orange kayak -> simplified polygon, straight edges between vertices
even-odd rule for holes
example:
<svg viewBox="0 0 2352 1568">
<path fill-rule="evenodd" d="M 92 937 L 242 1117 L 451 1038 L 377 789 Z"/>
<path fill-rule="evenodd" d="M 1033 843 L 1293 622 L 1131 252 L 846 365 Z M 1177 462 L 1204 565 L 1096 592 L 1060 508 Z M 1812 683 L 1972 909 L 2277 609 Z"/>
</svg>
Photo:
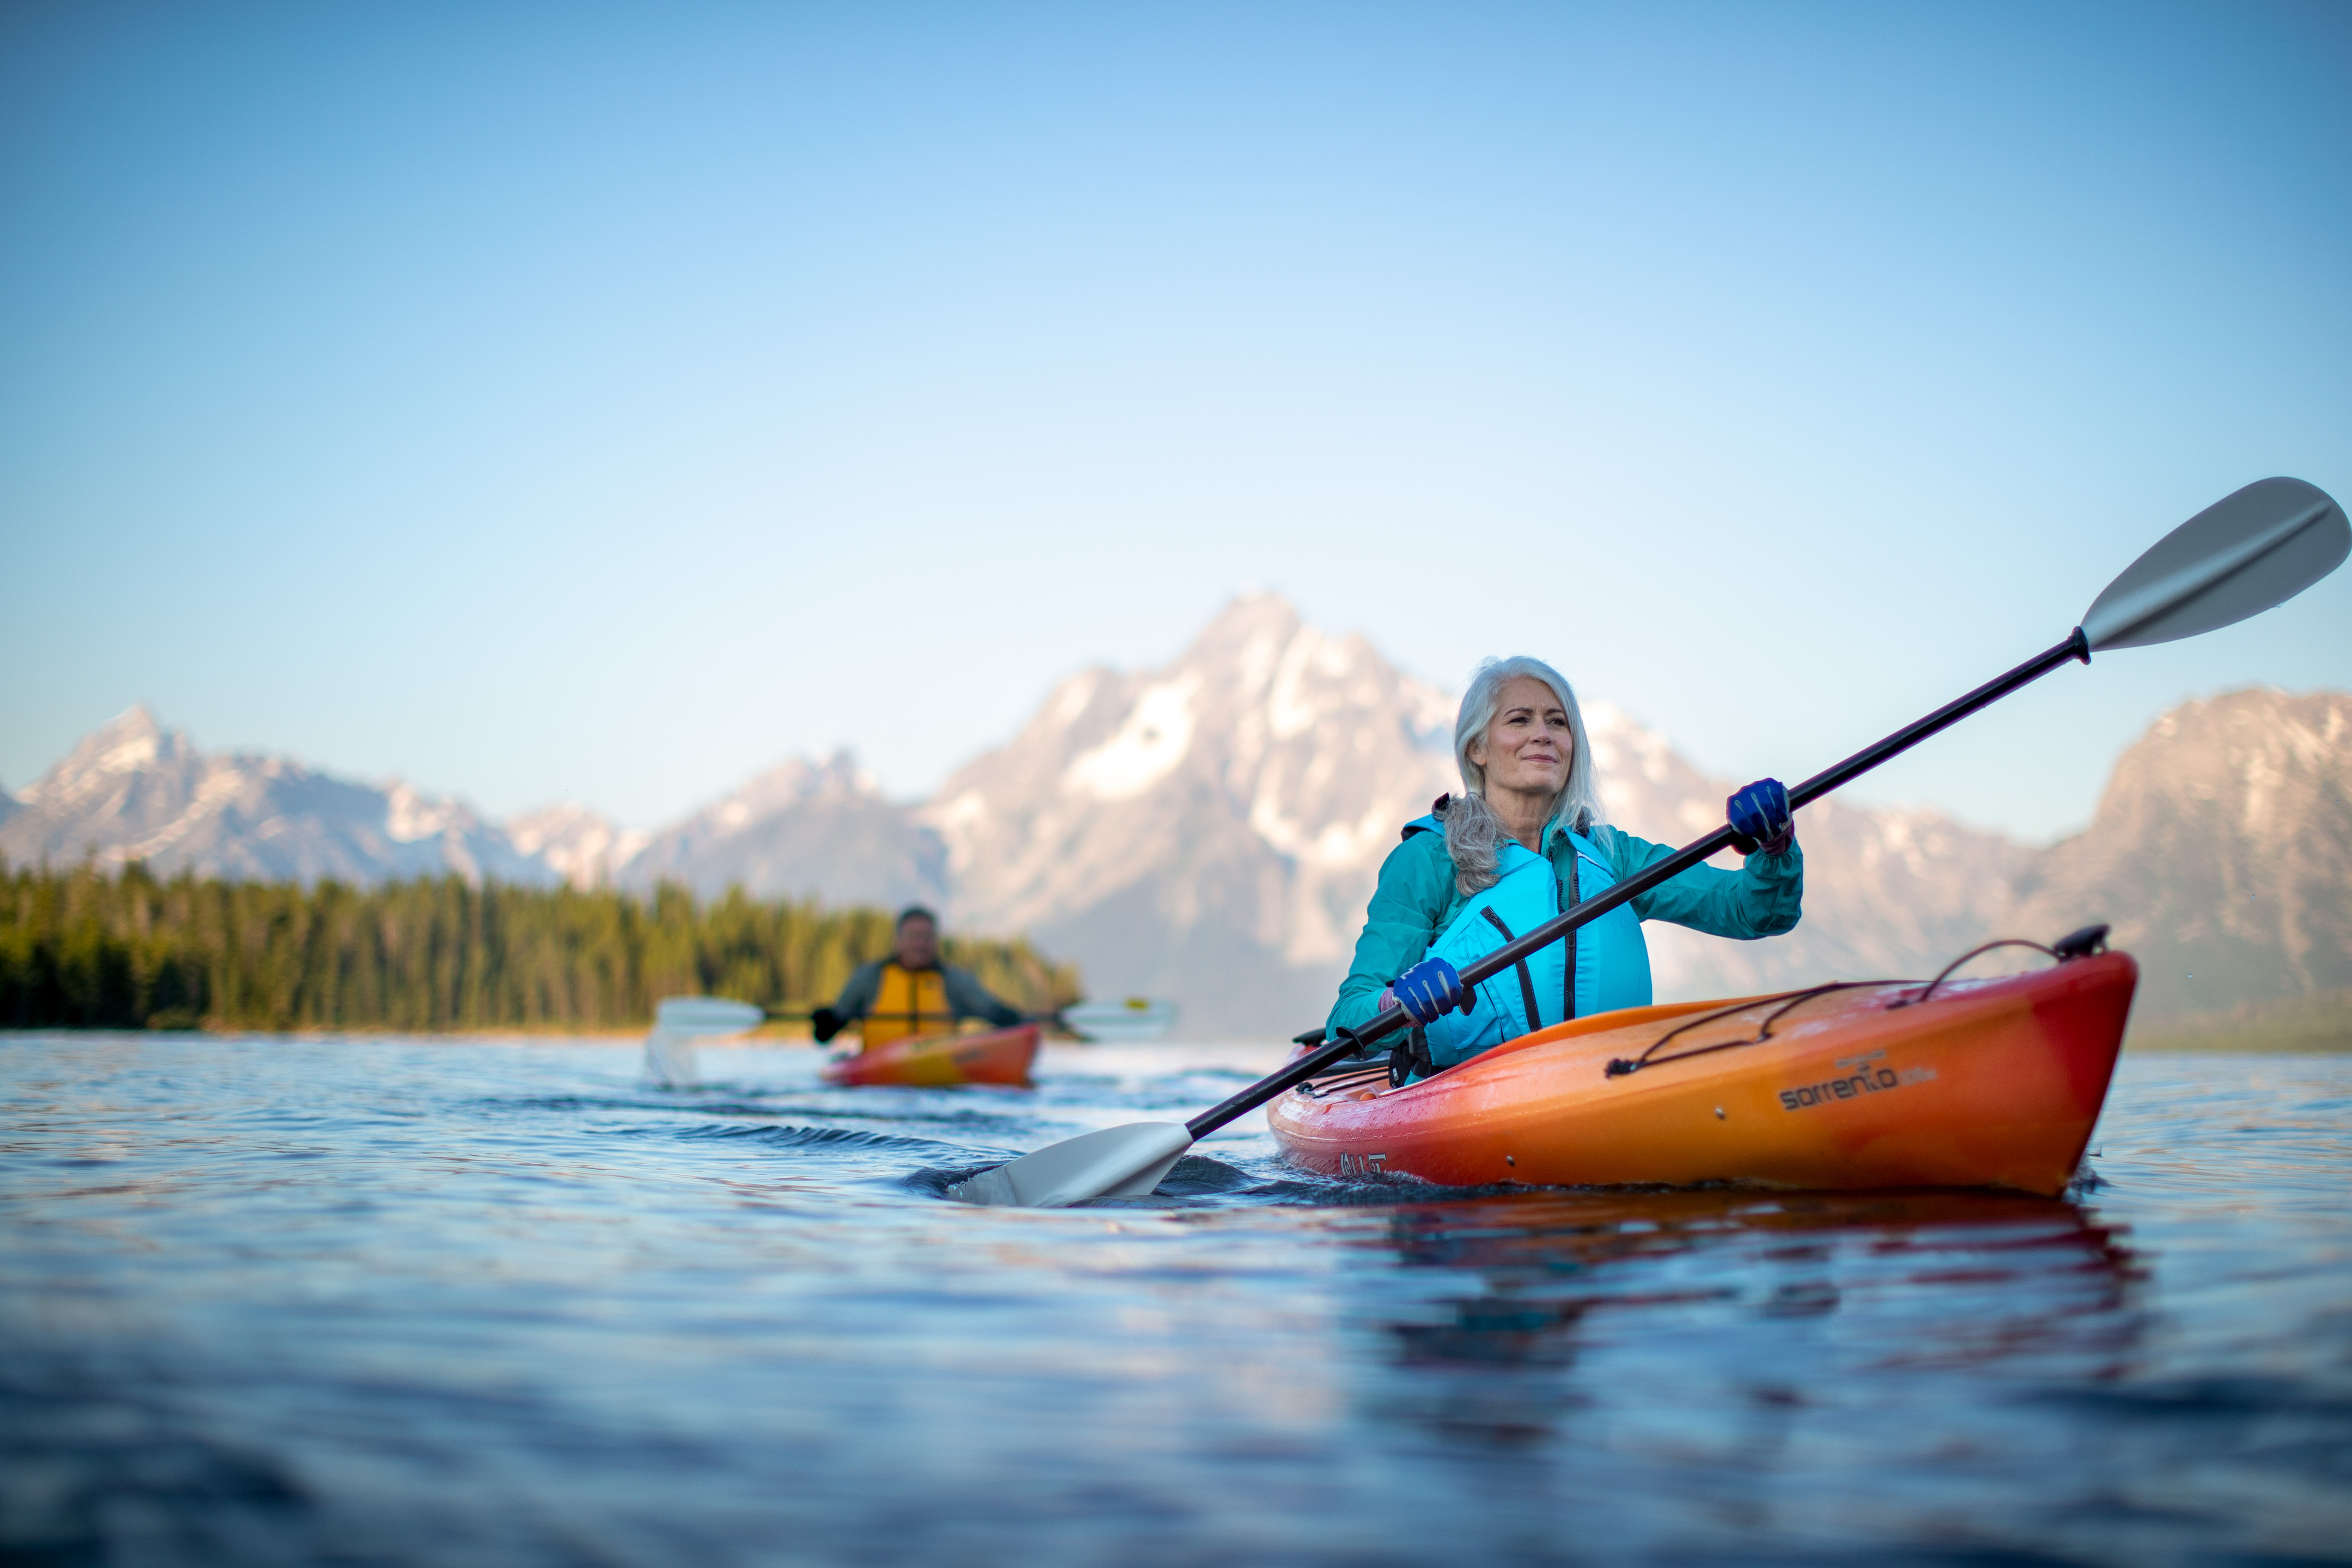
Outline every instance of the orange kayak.
<svg viewBox="0 0 2352 1568">
<path fill-rule="evenodd" d="M 1030 1068 L 1039 1046 L 1040 1026 L 1029 1024 L 987 1033 L 938 1036 L 896 1041 L 827 1063 L 819 1075 L 825 1083 L 847 1086 L 891 1085 L 929 1087 L 987 1084 L 1028 1087 L 1031 1083 Z"/>
<path fill-rule="evenodd" d="M 2107 952 L 2014 978 L 1942 984 L 1923 1003 L 1919 983 L 1849 985 L 1762 998 L 1660 1005 L 1595 1015 L 1536 1032 L 1398 1089 L 1381 1073 L 1330 1074 L 1286 1093 L 1268 1106 L 1269 1127 L 1292 1161 L 1333 1174 L 1398 1172 L 1440 1184 L 1685 1185 L 1718 1182 L 1811 1189 L 1990 1185 L 2054 1196 L 2073 1179 L 2112 1078 L 2138 971 L 2129 955 Z"/>
</svg>

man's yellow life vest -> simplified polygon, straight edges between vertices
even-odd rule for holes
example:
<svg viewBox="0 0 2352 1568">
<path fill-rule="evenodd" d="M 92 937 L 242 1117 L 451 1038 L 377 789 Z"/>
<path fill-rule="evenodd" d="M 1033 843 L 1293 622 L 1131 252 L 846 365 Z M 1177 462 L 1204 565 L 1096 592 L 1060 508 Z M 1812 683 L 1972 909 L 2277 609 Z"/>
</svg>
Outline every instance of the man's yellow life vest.
<svg viewBox="0 0 2352 1568">
<path fill-rule="evenodd" d="M 944 973 L 938 967 L 911 973 L 892 961 L 882 969 L 876 1001 L 862 1024 L 862 1048 L 870 1049 L 905 1037 L 953 1033 L 956 1019 L 950 1008 Z"/>
</svg>

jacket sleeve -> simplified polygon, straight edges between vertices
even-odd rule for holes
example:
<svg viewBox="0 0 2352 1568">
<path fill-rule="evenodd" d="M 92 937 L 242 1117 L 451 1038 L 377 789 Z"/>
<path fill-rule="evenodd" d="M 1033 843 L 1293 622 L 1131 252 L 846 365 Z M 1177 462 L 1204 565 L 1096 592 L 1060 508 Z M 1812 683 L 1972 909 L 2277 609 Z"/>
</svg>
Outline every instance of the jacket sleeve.
<svg viewBox="0 0 2352 1568">
<path fill-rule="evenodd" d="M 860 1019 L 869 1013 L 878 995 L 879 978 L 883 964 L 879 960 L 858 967 L 845 984 L 834 1005 L 834 1011 L 845 1020 Z"/>
<path fill-rule="evenodd" d="M 1351 965 L 1327 1021 L 1327 1029 L 1359 1026 L 1377 1015 L 1379 995 L 1403 970 L 1422 959 L 1452 898 L 1453 867 L 1437 835 L 1416 834 L 1391 851 L 1382 865 Z"/>
<path fill-rule="evenodd" d="M 1797 926 L 1801 915 L 1803 868 L 1801 850 L 1793 842 L 1785 855 L 1750 854 L 1737 872 L 1700 864 L 1631 901 L 1639 919 L 1663 921 L 1725 938 L 1749 940 L 1786 933 Z M 1609 841 L 1604 845 L 1621 881 L 1675 851 L 1612 827 L 1600 830 Z"/>
<path fill-rule="evenodd" d="M 950 966 L 944 969 L 946 988 L 950 1008 L 958 1017 L 977 1016 L 1000 1026 L 1007 1026 L 1022 1022 L 1024 1016 L 1018 1010 L 993 995 L 967 970 Z"/>
</svg>

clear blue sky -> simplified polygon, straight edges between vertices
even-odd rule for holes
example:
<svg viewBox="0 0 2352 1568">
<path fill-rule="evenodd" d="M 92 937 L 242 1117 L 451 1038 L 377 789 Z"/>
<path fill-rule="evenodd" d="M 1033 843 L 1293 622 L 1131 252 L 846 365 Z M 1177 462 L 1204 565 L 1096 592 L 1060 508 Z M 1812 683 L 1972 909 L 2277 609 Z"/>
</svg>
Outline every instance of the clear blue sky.
<svg viewBox="0 0 2352 1568">
<path fill-rule="evenodd" d="M 1447 685 L 1488 652 L 1539 651 L 1717 771 L 1798 777 L 2062 637 L 2104 582 L 2160 532 L 2248 479 L 2289 472 L 2352 498 L 2352 16 L 2343 5 L 1695 6 L 394 5 L 14 5 L 0 13 L 0 778 L 18 787 L 114 711 L 143 700 L 209 747 L 261 746 L 362 776 L 396 772 L 500 814 L 567 796 L 656 825 L 788 754 L 853 743 L 896 794 L 914 795 L 1019 725 L 1055 680 L 1085 665 L 1166 659 L 1239 587 L 1265 586 Z M 2116 752 L 2164 706 L 2241 683 L 2352 687 L 2352 571 L 2255 624 L 2066 672 L 1889 773 L 1872 792 L 2041 837 L 2086 819 Z"/>
</svg>

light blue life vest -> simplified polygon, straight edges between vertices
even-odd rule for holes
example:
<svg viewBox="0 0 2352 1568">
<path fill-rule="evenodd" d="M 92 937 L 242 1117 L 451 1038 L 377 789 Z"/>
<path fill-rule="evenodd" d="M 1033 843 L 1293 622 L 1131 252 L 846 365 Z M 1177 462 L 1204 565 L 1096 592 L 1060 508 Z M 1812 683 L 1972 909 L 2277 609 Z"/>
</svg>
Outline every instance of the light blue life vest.
<svg viewBox="0 0 2352 1568">
<path fill-rule="evenodd" d="M 1451 1066 L 1495 1045 L 1571 1017 L 1652 1003 L 1652 975 L 1640 921 L 1630 903 L 1622 904 L 1476 987 L 1476 1005 L 1468 1015 L 1450 1010 L 1424 1029 L 1434 1066 Z M 1445 958 L 1458 971 L 1570 907 L 1614 885 L 1618 877 L 1594 843 L 1581 835 L 1556 826 L 1575 847 L 1568 882 L 1555 876 L 1551 860 L 1507 837 L 1498 847 L 1498 880 L 1468 900 L 1450 924 L 1431 942 L 1424 956 Z M 1404 832 L 1444 832 L 1443 821 L 1431 815 L 1408 825 Z"/>
</svg>

